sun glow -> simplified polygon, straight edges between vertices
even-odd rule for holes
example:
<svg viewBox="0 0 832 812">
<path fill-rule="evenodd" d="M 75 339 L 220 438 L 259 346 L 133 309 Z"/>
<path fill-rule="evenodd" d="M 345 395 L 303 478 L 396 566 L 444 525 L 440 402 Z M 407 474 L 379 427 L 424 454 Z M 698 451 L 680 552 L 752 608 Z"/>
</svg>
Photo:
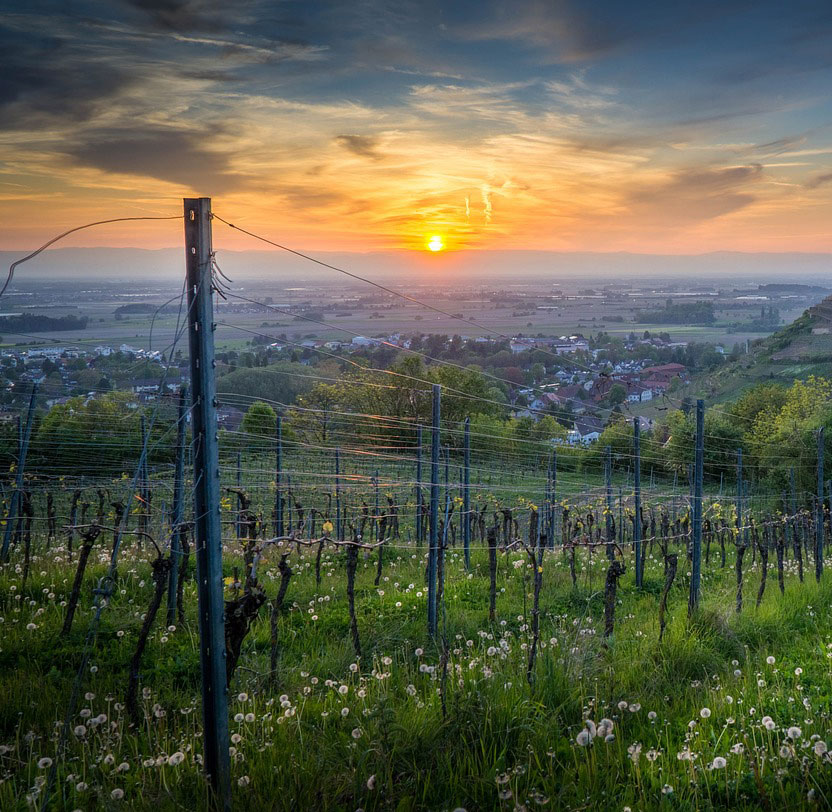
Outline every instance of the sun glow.
<svg viewBox="0 0 832 812">
<path fill-rule="evenodd" d="M 428 249 L 432 252 L 437 252 L 442 251 L 445 245 L 441 237 L 437 235 L 433 235 L 429 240 L 427 244 Z"/>
</svg>

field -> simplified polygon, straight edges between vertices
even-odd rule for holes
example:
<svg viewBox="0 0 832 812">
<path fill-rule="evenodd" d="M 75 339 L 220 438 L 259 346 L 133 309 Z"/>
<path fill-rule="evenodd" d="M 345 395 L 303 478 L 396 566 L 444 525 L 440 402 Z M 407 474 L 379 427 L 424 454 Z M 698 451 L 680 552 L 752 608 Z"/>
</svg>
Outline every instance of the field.
<svg viewBox="0 0 832 812">
<path fill-rule="evenodd" d="M 412 540 L 411 505 L 402 502 L 400 533 L 380 548 L 357 550 L 354 592 L 357 641 L 352 632 L 348 592 L 349 547 L 331 542 L 261 546 L 257 585 L 268 598 L 245 639 L 230 690 L 234 807 L 260 809 L 742 809 L 826 808 L 832 798 L 830 660 L 832 649 L 829 576 L 812 577 L 810 518 L 783 524 L 784 539 L 803 532 L 806 582 L 799 582 L 794 547 L 786 545 L 781 596 L 774 567 L 758 607 L 762 549 L 774 549 L 775 531 L 743 554 L 744 608 L 736 613 L 735 541 L 729 505 L 709 498 L 705 513 L 716 531 L 703 562 L 701 607 L 688 619 L 687 537 L 671 530 L 646 543 L 644 584 L 636 590 L 629 530 L 623 534 L 617 559 L 627 567 L 612 601 L 607 586 L 610 563 L 585 526 L 590 511 L 603 524 L 600 499 L 575 491 L 565 504 L 572 518 L 557 516 L 554 548 L 541 551 L 530 545 L 533 506 L 516 495 L 501 493 L 499 507 L 510 507 L 519 525 L 494 543 L 494 618 L 489 618 L 492 567 L 489 548 L 475 531 L 469 572 L 458 540 L 444 551 L 444 590 L 436 638 L 426 632 L 425 546 Z M 60 634 L 80 550 L 78 535 L 70 555 L 65 531 L 50 543 L 36 520 L 29 568 L 19 544 L 0 578 L 0 808 L 24 810 L 41 804 L 48 789 L 50 809 L 204 809 L 209 801 L 201 771 L 201 718 L 195 584 L 189 577 L 183 588 L 183 614 L 167 626 L 163 602 L 138 665 L 138 710 L 132 722 L 125 704 L 129 669 L 154 592 L 153 546 L 128 534 L 118 564 L 116 587 L 96 627 L 93 589 L 107 572 L 112 534 L 106 530 L 94 541 L 74 624 L 69 634 Z M 247 594 L 245 546 L 230 529 L 239 517 L 229 498 L 224 504 L 226 600 L 234 602 Z M 667 628 L 660 642 L 659 612 L 666 563 L 675 552 L 679 571 L 668 593 Z M 160 540 L 165 534 L 162 504 L 167 483 L 157 482 L 148 530 Z M 274 496 L 262 482 L 244 481 L 263 513 Z M 656 489 L 646 504 L 673 520 L 668 494 Z M 291 569 L 283 601 L 269 618 L 286 565 Z M 614 630 L 605 637 L 605 607 L 614 607 Z M 59 511 L 67 510 L 67 494 L 62 490 Z M 95 494 L 84 491 L 93 511 Z M 723 567 L 719 537 L 727 550 Z"/>
<path fill-rule="evenodd" d="M 218 311 L 217 347 L 238 350 L 252 339 L 252 331 L 275 337 L 284 332 L 292 342 L 313 336 L 318 339 L 349 341 L 355 335 L 428 333 L 454 335 L 484 336 L 495 330 L 506 335 L 542 333 L 546 335 L 595 334 L 603 330 L 614 336 L 626 338 L 631 332 L 667 332 L 677 341 L 719 343 L 730 349 L 734 343 L 766 336 L 767 332 L 733 332 L 728 324 L 749 319 L 753 309 L 730 310 L 734 295 L 729 291 L 716 302 L 717 321 L 711 325 L 642 324 L 634 321 L 636 309 L 660 304 L 668 294 L 664 289 L 626 297 L 580 296 L 575 282 L 562 286 L 569 299 L 551 298 L 555 283 L 519 284 L 504 283 L 498 288 L 451 288 L 447 286 L 400 288 L 406 293 L 451 314 L 461 313 L 467 322 L 383 295 L 375 296 L 375 303 L 356 304 L 357 297 L 368 294 L 366 288 L 310 281 L 298 287 L 260 282 L 232 286 L 229 304 L 240 306 L 234 313 Z M 151 315 L 127 315 L 116 320 L 114 309 L 131 301 L 161 304 L 182 292 L 170 286 L 133 284 L 91 283 L 88 290 L 80 291 L 58 285 L 45 296 L 41 286 L 34 306 L 31 292 L 7 303 L 9 311 L 25 307 L 26 312 L 51 316 L 72 315 L 89 317 L 87 329 L 34 335 L 5 332 L 2 340 L 7 344 L 36 344 L 40 342 L 126 344 L 139 348 L 161 349 L 172 341 L 177 323 L 175 314 L 156 317 L 150 336 Z M 325 325 L 297 320 L 292 315 L 255 307 L 246 308 L 246 301 L 233 299 L 234 295 L 263 301 L 268 295 L 278 308 L 340 306 L 342 314 L 325 313 Z M 774 301 L 786 323 L 800 314 L 808 302 L 786 298 Z"/>
</svg>

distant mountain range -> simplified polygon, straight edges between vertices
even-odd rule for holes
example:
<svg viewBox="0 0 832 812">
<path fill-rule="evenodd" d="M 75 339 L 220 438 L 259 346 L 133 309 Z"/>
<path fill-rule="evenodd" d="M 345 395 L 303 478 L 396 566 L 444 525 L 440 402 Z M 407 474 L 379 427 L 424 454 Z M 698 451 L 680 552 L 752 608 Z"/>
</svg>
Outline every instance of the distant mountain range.
<svg viewBox="0 0 832 812">
<path fill-rule="evenodd" d="M 427 252 L 309 252 L 317 259 L 384 282 L 415 284 L 498 282 L 519 283 L 549 278 L 554 282 L 578 278 L 595 285 L 605 282 L 627 282 L 645 278 L 685 278 L 691 282 L 739 280 L 778 283 L 828 284 L 832 274 L 832 254 L 806 253 L 758 253 L 718 252 L 695 255 L 662 255 L 658 254 L 471 250 L 432 255 Z M 70 280 L 127 279 L 134 282 L 181 278 L 184 263 L 183 248 L 149 250 L 134 248 L 61 248 L 49 250 L 18 268 L 19 280 L 53 278 Z M 282 251 L 225 251 L 217 246 L 217 258 L 224 272 L 236 282 L 270 279 L 277 281 L 329 282 L 341 275 Z M 0 271 L 27 252 L 5 251 L 0 252 Z"/>
</svg>

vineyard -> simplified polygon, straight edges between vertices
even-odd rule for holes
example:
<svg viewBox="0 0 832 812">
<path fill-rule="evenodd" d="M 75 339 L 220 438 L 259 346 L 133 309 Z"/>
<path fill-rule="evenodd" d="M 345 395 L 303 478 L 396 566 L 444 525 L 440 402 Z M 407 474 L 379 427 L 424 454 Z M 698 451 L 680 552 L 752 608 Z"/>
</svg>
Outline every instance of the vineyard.
<svg viewBox="0 0 832 812">
<path fill-rule="evenodd" d="M 255 808 L 390 809 L 579 808 L 607 803 L 620 808 L 771 808 L 828 802 L 830 766 L 828 580 L 821 575 L 830 533 L 828 505 L 806 492 L 768 493 L 710 489 L 701 496 L 701 527 L 694 532 L 695 494 L 661 477 L 637 483 L 635 469 L 592 482 L 557 473 L 557 452 L 526 455 L 526 465 L 485 466 L 477 454 L 443 447 L 432 461 L 417 445 L 403 453 L 367 452 L 366 446 L 309 449 L 276 436 L 237 433 L 221 449 L 224 601 L 234 803 Z M 171 462 L 148 466 L 145 453 L 134 477 L 26 476 L 2 577 L 2 785 L 2 808 L 192 808 L 210 803 L 202 772 L 197 616 L 189 450 L 184 404 L 170 431 L 153 442 L 170 444 Z M 436 557 L 431 557 L 431 464 L 438 466 Z M 701 599 L 691 612 L 691 581 L 699 542 Z"/>
<path fill-rule="evenodd" d="M 822 379 L 754 390 L 728 409 L 676 408 L 653 430 L 611 408 L 597 443 L 570 448 L 553 416 L 507 417 L 511 381 L 392 344 L 390 365 L 371 367 L 321 349 L 329 368 L 282 367 L 273 377 L 300 375 L 317 381 L 290 403 L 231 393 L 217 398 L 213 296 L 234 297 L 210 247 L 210 199 L 185 200 L 186 274 L 172 342 L 161 353 L 154 395 L 94 390 L 39 410 L 36 382 L 17 421 L 0 427 L 2 517 L 0 556 L 0 806 L 4 809 L 320 809 L 324 810 L 733 809 L 828 808 L 832 799 L 830 689 L 832 587 L 825 571 L 832 538 L 832 488 L 823 477 L 831 384 Z M 190 385 L 170 392 L 164 383 L 186 330 L 190 341 Z M 219 407 L 246 410 L 239 427 L 220 425 Z"/>
</svg>

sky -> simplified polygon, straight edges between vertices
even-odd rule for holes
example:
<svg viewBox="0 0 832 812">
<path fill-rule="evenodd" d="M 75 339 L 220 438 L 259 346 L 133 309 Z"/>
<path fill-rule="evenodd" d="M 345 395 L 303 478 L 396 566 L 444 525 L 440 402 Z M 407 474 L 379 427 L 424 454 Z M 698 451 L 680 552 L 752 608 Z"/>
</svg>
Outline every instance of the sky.
<svg viewBox="0 0 832 812">
<path fill-rule="evenodd" d="M 99 218 L 180 214 L 184 195 L 210 195 L 215 212 L 241 226 L 305 251 L 424 251 L 431 237 L 440 236 L 446 250 L 620 251 L 682 254 L 715 251 L 832 252 L 832 2 L 751 0 L 623 2 L 619 0 L 453 0 L 347 0 L 291 2 L 252 0 L 88 0 L 53 2 L 6 0 L 0 12 L 0 250 L 31 249 L 64 229 Z M 164 247 L 181 244 L 181 222 L 108 225 L 70 237 L 62 245 Z M 214 245 L 239 250 L 264 247 L 214 221 Z"/>
</svg>

